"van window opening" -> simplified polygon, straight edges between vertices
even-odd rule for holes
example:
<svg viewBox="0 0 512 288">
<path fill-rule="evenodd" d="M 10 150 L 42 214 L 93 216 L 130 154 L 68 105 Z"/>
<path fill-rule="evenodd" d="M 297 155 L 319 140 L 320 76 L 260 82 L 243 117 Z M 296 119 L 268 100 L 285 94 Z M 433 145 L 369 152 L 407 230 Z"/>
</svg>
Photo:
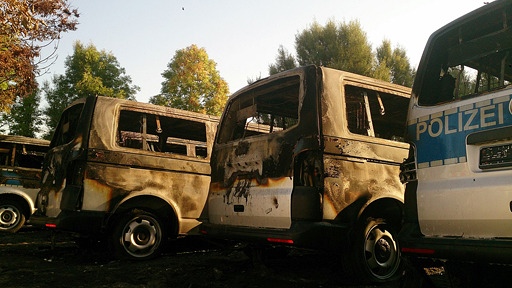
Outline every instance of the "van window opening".
<svg viewBox="0 0 512 288">
<path fill-rule="evenodd" d="M 428 66 L 425 70 L 424 80 L 419 96 L 419 104 L 429 106 L 472 97 L 510 85 L 512 78 L 512 33 L 510 19 L 498 14 L 497 18 L 502 20 L 484 24 L 479 27 L 475 25 L 467 25 L 440 37 L 434 42 Z"/>
<path fill-rule="evenodd" d="M 44 150 L 38 147 L 33 147 L 23 144 L 21 148 L 17 150 L 16 155 L 15 165 L 28 168 L 32 168 L 41 169 L 42 167 L 42 163 L 45 154 Z"/>
<path fill-rule="evenodd" d="M 294 76 L 279 80 L 277 84 L 273 82 L 271 87 L 263 86 L 253 90 L 235 100 L 229 107 L 225 115 L 225 124 L 219 135 L 219 143 L 227 143 L 227 142 L 263 134 L 275 133 L 289 129 L 298 123 L 300 80 L 300 76 Z"/>
<path fill-rule="evenodd" d="M 130 148 L 156 152 L 178 154 L 192 157 L 207 158 L 206 127 L 204 123 L 141 112 L 125 110 L 121 110 L 117 135 L 117 142 L 119 146 Z"/>
<path fill-rule="evenodd" d="M 48 149 L 44 146 L 35 146 L 24 144 L 3 143 L 0 147 L 0 166 L 17 166 L 26 168 L 30 168 L 41 169 L 46 149 Z"/>
<path fill-rule="evenodd" d="M 351 133 L 368 136 L 403 142 L 405 131 L 402 124 L 406 122 L 407 112 L 397 107 L 406 107 L 409 100 L 407 97 L 400 97 L 395 95 L 350 85 L 345 85 L 345 93 L 348 128 Z"/>
</svg>

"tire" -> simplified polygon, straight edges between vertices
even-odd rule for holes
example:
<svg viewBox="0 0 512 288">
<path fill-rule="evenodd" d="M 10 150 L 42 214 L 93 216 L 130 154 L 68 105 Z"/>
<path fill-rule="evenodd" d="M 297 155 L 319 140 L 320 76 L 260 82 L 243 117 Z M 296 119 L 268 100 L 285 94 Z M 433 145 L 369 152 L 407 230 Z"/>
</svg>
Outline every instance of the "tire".
<svg viewBox="0 0 512 288">
<path fill-rule="evenodd" d="M 8 200 L 0 200 L 0 232 L 14 233 L 18 231 L 24 225 L 26 221 L 26 216 L 22 211 L 22 207 L 17 201 L 6 199 Z"/>
<path fill-rule="evenodd" d="M 111 238 L 111 244 L 115 257 L 120 259 L 139 260 L 146 260 L 151 259 L 157 256 L 161 253 L 162 245 L 166 236 L 166 230 L 157 216 L 150 212 L 136 209 L 123 215 L 115 222 Z"/>
<path fill-rule="evenodd" d="M 393 228 L 383 219 L 377 219 L 369 218 L 356 227 L 355 234 L 353 238 L 353 247 L 349 253 L 354 271 L 361 280 L 376 283 L 388 282 L 396 279 L 400 276 L 403 268 L 400 255 L 400 251 L 397 239 L 397 235 Z"/>
</svg>

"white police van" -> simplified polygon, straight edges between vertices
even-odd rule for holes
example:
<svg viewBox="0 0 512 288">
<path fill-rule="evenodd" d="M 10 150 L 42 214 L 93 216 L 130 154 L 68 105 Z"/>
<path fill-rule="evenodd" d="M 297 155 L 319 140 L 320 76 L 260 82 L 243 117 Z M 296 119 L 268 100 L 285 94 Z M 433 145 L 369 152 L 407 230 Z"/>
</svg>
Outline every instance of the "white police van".
<svg viewBox="0 0 512 288">
<path fill-rule="evenodd" d="M 512 85 L 512 0 L 501 0 L 490 3 L 448 24 L 431 35 L 419 64 L 409 107 L 407 137 L 411 144 L 409 157 L 402 167 L 402 179 L 406 183 L 404 224 L 399 236 L 402 254 L 414 258 L 440 259 L 465 262 L 498 263 L 512 263 Z"/>
</svg>

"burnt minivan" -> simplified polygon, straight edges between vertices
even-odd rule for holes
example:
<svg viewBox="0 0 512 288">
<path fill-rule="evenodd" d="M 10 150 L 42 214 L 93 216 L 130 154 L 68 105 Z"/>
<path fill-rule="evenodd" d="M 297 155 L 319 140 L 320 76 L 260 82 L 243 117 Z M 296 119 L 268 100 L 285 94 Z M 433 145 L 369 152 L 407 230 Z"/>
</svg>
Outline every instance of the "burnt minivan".
<svg viewBox="0 0 512 288">
<path fill-rule="evenodd" d="M 401 267 L 399 250 L 395 235 L 400 230 L 404 191 L 404 186 L 399 180 L 400 165 L 407 156 L 409 145 L 403 141 L 410 92 L 409 88 L 342 71 L 316 66 L 306 66 L 270 76 L 241 89 L 230 97 L 220 122 L 211 158 L 212 175 L 209 196 L 202 219 L 201 232 L 210 237 L 242 240 L 254 246 L 284 245 L 340 252 L 353 271 L 363 279 L 375 282 L 387 281 L 398 275 Z"/>
<path fill-rule="evenodd" d="M 165 240 L 186 234 L 199 224 L 198 219 L 206 201 L 210 179 L 210 154 L 218 120 L 212 116 L 160 106 L 100 96 L 78 99 L 65 110 L 55 131 L 43 168 L 42 188 L 38 196 L 37 205 L 38 211 L 30 223 L 55 229 L 74 232 L 81 236 L 106 236 L 116 256 L 120 258 L 137 259 L 149 259 L 159 254 Z"/>
<path fill-rule="evenodd" d="M 41 177 L 41 170 L 45 153 L 47 152 L 50 142 L 46 140 L 14 135 L 0 135 L 0 232 L 7 232 L 14 233 L 20 230 L 30 217 L 36 210 L 35 205 L 36 201 L 36 197 L 40 187 Z"/>
</svg>

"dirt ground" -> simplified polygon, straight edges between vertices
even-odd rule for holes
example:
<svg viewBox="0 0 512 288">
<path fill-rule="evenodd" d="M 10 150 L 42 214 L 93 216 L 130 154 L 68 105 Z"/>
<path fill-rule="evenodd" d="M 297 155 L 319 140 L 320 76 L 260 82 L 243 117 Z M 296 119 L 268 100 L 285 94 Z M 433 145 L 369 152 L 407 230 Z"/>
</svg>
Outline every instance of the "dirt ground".
<svg viewBox="0 0 512 288">
<path fill-rule="evenodd" d="M 139 287 L 252 287 L 350 287 L 354 288 L 373 287 L 389 288 L 398 287 L 398 283 L 375 286 L 364 286 L 355 282 L 350 276 L 342 273 L 340 266 L 334 257 L 316 252 L 292 251 L 288 256 L 267 261 L 265 266 L 256 264 L 240 250 L 208 243 L 201 238 L 185 238 L 174 241 L 161 257 L 148 261 L 120 261 L 111 258 L 106 251 L 101 249 L 87 250 L 79 249 L 74 240 L 69 235 L 60 233 L 53 236 L 56 242 L 52 245 L 52 234 L 46 230 L 25 227 L 16 234 L 0 234 L 0 287 Z"/>
<path fill-rule="evenodd" d="M 470 280 L 461 285 L 454 285 L 461 280 L 448 278 L 444 267 L 429 267 L 424 269 L 430 275 L 429 280 L 411 276 L 410 269 L 407 269 L 409 277 L 404 277 L 396 282 L 379 285 L 362 285 L 343 272 L 337 257 L 313 251 L 293 250 L 286 256 L 265 261 L 265 265 L 250 259 L 236 243 L 211 243 L 202 238 L 194 237 L 183 238 L 172 242 L 161 257 L 147 261 L 122 261 L 113 259 L 105 248 L 80 249 L 70 235 L 62 233 L 53 234 L 49 231 L 24 226 L 17 234 L 0 234 L 0 287 L 107 287 L 112 288 L 135 287 L 176 287 L 195 288 L 200 287 L 223 288 L 231 287 L 264 288 L 278 287 L 282 288 L 313 287 L 324 288 L 343 287 L 347 288 L 470 287 L 511 287 L 509 279 L 512 272 L 511 266 L 491 265 L 464 267 L 456 267 L 462 279 L 469 275 Z"/>
</svg>

